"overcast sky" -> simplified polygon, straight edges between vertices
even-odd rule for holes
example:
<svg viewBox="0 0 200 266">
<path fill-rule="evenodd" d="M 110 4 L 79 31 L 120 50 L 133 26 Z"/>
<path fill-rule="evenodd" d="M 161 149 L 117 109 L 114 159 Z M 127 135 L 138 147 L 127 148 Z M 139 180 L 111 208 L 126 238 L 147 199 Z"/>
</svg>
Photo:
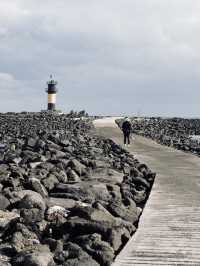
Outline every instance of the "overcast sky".
<svg viewBox="0 0 200 266">
<path fill-rule="evenodd" d="M 183 116 L 200 116 L 200 0 L 194 0 L 56 0 L 0 0 L 0 112 L 25 110 L 32 111 L 38 111 L 46 108 L 47 96 L 45 92 L 46 82 L 52 73 L 58 83 L 57 107 L 66 111 L 84 109 L 91 114 L 108 114 L 112 115 L 129 114 Z"/>
</svg>

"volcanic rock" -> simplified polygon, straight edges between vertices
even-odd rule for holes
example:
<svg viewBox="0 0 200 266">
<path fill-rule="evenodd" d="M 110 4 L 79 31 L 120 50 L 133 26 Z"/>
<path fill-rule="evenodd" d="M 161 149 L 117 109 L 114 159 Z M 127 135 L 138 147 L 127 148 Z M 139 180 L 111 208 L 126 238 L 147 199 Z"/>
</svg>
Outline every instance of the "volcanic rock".
<svg viewBox="0 0 200 266">
<path fill-rule="evenodd" d="M 45 187 L 48 191 L 51 191 L 59 182 L 55 175 L 54 174 L 50 174 L 50 175 L 42 180 L 42 182 Z"/>
<path fill-rule="evenodd" d="M 86 166 L 79 162 L 78 160 L 74 159 L 70 161 L 69 160 L 68 166 L 72 168 L 75 172 L 77 172 L 79 176 L 83 175 L 84 174 L 86 170 Z"/>
<path fill-rule="evenodd" d="M 108 209 L 114 216 L 119 217 L 120 217 L 126 221 L 132 222 L 133 223 L 137 221 L 138 219 L 139 212 L 138 211 L 136 205 L 134 201 L 130 199 L 128 199 L 127 198 L 126 203 L 128 202 L 127 206 L 125 206 L 119 201 L 113 201 L 108 205 Z"/>
<path fill-rule="evenodd" d="M 29 209 L 33 208 L 37 208 L 43 211 L 46 209 L 45 201 L 44 200 L 40 194 L 36 192 L 32 191 L 25 195 L 19 203 L 18 207 L 21 208 Z"/>
<path fill-rule="evenodd" d="M 2 236 L 5 231 L 11 226 L 18 221 L 20 216 L 17 213 L 4 211 L 0 210 L 0 236 Z"/>
<path fill-rule="evenodd" d="M 48 193 L 45 188 L 37 178 L 30 178 L 29 183 L 30 181 L 30 184 L 33 190 L 37 192 L 43 197 L 47 197 L 48 195 Z"/>
<path fill-rule="evenodd" d="M 74 243 L 68 242 L 65 246 L 65 247 L 64 251 L 56 254 L 55 257 L 55 261 L 60 264 L 58 265 L 69 266 L 84 266 L 88 265 L 93 266 L 99 266 L 100 264 L 95 261 L 91 256 L 89 256 L 87 252 L 83 251 L 83 249 L 78 245 Z"/>
<path fill-rule="evenodd" d="M 0 244 L 0 264 L 5 265 L 41 266 L 60 265 L 67 266 L 72 265 L 82 266 L 91 265 L 95 266 L 102 265 L 110 265 L 116 255 L 131 236 L 135 232 L 141 210 L 139 206 L 143 208 L 152 186 L 155 175 L 145 164 L 141 164 L 134 156 L 111 140 L 96 135 L 91 122 L 93 118 L 85 119 L 74 119 L 75 113 L 59 115 L 55 112 L 49 113 L 24 113 L 18 114 L 12 113 L 0 114 L 0 132 L 1 136 L 0 151 L 0 214 L 0 235 L 2 240 Z"/>
<path fill-rule="evenodd" d="M 34 266 L 55 266 L 55 264 L 53 260 L 53 254 L 49 252 L 42 252 L 36 251 L 38 252 L 23 252 L 16 257 L 14 258 L 13 263 L 12 265 L 17 266 L 29 266 L 27 265 Z"/>
<path fill-rule="evenodd" d="M 69 184 L 70 183 L 74 183 L 82 181 L 81 180 L 77 173 L 69 167 L 67 170 L 67 175 Z"/>
<path fill-rule="evenodd" d="M 4 196 L 2 195 L 0 195 L 0 210 L 1 210 L 5 211 L 8 207 L 10 204 L 9 200 Z"/>
<path fill-rule="evenodd" d="M 101 235 L 97 234 L 94 234 L 90 235 L 86 235 L 80 236 L 75 239 L 75 242 L 80 246 L 101 265 L 109 266 L 112 262 L 114 257 L 114 251 L 112 247 L 106 242 L 101 239 Z"/>
<path fill-rule="evenodd" d="M 16 252 L 27 251 L 27 250 L 31 251 L 37 248 L 40 243 L 40 242 L 36 234 L 32 232 L 26 227 L 22 224 L 20 224 L 17 226 L 17 230 L 19 231 L 14 232 L 14 233 L 11 240 L 11 244 L 15 251 Z"/>
</svg>

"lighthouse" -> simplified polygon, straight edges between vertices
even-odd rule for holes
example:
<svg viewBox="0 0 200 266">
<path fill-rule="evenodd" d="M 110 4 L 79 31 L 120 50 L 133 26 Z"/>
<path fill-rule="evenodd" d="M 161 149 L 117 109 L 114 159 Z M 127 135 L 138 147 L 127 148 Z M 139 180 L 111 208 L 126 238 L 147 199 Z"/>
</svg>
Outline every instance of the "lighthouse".
<svg viewBox="0 0 200 266">
<path fill-rule="evenodd" d="M 46 91 L 48 94 L 48 103 L 47 110 L 49 111 L 53 111 L 55 110 L 56 100 L 56 95 L 57 91 L 56 84 L 57 86 L 57 81 L 53 80 L 52 75 L 50 75 L 50 79 L 47 83 L 48 87 L 46 90 Z"/>
</svg>

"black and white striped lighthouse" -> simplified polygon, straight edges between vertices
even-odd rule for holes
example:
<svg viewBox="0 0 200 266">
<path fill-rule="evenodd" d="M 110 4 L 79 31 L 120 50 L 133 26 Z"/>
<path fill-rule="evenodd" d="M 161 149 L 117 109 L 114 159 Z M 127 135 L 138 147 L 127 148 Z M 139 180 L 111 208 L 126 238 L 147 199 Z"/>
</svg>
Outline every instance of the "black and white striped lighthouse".
<svg viewBox="0 0 200 266">
<path fill-rule="evenodd" d="M 46 90 L 46 91 L 48 94 L 48 105 L 47 110 L 49 111 L 53 111 L 55 110 L 56 100 L 56 95 L 57 91 L 56 84 L 57 86 L 57 81 L 53 80 L 52 75 L 50 75 L 50 79 L 47 83 L 48 87 Z"/>
</svg>

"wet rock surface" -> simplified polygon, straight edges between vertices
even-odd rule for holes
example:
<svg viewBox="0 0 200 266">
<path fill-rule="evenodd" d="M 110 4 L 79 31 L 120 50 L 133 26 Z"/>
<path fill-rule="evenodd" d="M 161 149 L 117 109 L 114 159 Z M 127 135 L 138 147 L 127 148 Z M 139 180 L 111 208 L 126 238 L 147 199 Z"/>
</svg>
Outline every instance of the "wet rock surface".
<svg viewBox="0 0 200 266">
<path fill-rule="evenodd" d="M 4 265 L 24 266 L 31 265 L 35 266 L 72 265 L 82 266 L 91 265 L 111 265 L 115 256 L 136 230 L 139 217 L 150 192 L 155 176 L 147 166 L 142 164 L 128 152 L 110 140 L 96 135 L 90 119 L 72 119 L 67 115 L 63 115 L 36 113 L 30 113 L 18 114 L 10 113 L 8 114 L 0 114 L 0 145 L 0 261 Z"/>
</svg>

